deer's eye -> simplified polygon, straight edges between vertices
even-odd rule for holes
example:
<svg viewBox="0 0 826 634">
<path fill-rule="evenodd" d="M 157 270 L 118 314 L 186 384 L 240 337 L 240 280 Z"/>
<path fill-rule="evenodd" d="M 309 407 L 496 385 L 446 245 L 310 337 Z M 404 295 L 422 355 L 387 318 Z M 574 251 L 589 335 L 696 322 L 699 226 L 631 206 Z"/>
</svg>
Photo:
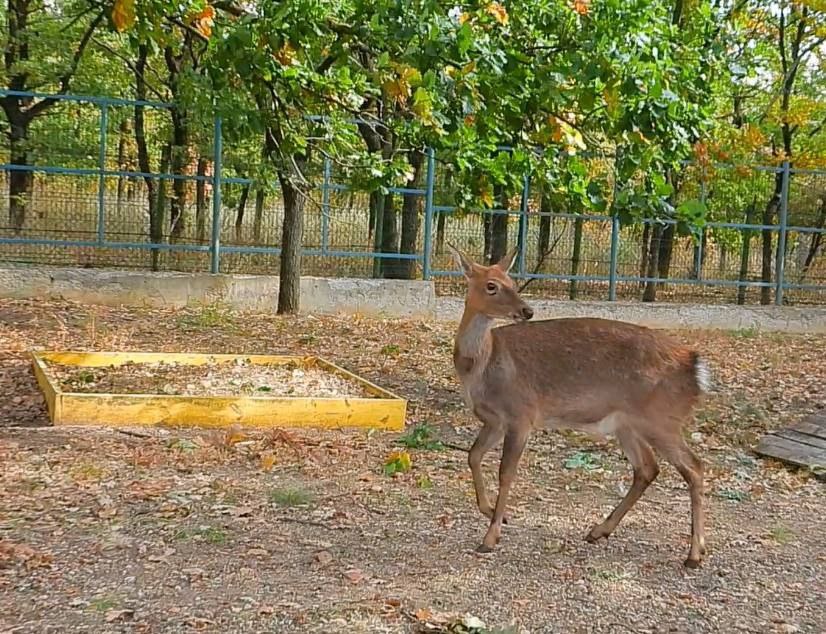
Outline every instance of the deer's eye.
<svg viewBox="0 0 826 634">
<path fill-rule="evenodd" d="M 492 295 L 497 293 L 496 292 L 498 291 L 498 287 L 496 283 L 492 282 L 487 282 L 486 287 L 487 292 Z"/>
</svg>

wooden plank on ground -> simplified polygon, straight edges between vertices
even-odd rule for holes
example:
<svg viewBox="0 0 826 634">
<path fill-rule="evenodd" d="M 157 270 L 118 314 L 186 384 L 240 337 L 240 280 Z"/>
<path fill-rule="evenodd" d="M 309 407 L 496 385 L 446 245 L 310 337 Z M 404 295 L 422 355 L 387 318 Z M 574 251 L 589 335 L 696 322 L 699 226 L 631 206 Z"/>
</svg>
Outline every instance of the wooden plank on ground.
<svg viewBox="0 0 826 634">
<path fill-rule="evenodd" d="M 804 445 L 826 450 L 826 440 L 813 435 L 799 432 L 792 429 L 784 429 L 775 431 L 773 435 Z"/>
<path fill-rule="evenodd" d="M 784 429 L 768 434 L 761 439 L 756 450 L 758 454 L 785 462 L 797 466 L 812 469 L 821 479 L 826 479 L 826 413 L 816 413 Z"/>
</svg>

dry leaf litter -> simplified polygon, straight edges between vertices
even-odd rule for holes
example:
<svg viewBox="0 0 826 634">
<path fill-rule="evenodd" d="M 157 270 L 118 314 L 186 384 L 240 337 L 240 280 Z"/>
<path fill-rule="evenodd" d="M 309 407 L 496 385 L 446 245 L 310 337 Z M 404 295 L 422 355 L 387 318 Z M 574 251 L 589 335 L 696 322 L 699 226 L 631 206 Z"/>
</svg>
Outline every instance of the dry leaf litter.
<svg viewBox="0 0 826 634">
<path fill-rule="evenodd" d="M 511 496 L 511 518 L 497 551 L 484 557 L 474 553 L 487 525 L 475 506 L 466 453 L 479 426 L 463 405 L 450 362 L 454 323 L 305 316 L 287 318 L 208 309 L 183 311 L 86 307 L 69 302 L 0 301 L 0 622 L 0 632 L 223 632 L 509 632 L 823 633 L 826 629 L 826 556 L 822 519 L 826 487 L 808 474 L 757 458 L 752 450 L 760 435 L 824 407 L 826 400 L 826 337 L 738 332 L 675 332 L 675 336 L 705 352 L 713 369 L 716 386 L 686 432 L 705 463 L 709 558 L 698 572 L 682 569 L 689 531 L 689 500 L 683 480 L 668 465 L 607 543 L 587 545 L 582 536 L 616 504 L 632 480 L 629 467 L 614 441 L 599 442 L 575 433 L 538 433 L 532 437 Z M 308 430 L 224 430 L 51 428 L 26 355 L 29 349 L 125 350 L 322 356 L 410 400 L 406 434 Z M 399 449 L 412 455 L 411 469 L 386 475 L 385 460 Z M 418 425 L 426 425 L 442 444 L 410 445 L 410 439 Z M 492 491 L 498 464 L 492 451 L 483 465 Z"/>
</svg>

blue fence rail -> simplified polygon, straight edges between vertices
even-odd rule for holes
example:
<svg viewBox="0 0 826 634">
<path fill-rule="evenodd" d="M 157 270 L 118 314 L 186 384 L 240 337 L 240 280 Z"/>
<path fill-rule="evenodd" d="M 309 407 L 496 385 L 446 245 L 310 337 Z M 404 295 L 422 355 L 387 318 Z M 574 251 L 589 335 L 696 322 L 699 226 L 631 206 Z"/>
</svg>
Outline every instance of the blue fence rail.
<svg viewBox="0 0 826 634">
<path fill-rule="evenodd" d="M 335 181 L 334 165 L 326 158 L 320 168 L 318 231 L 305 241 L 304 256 L 349 261 L 369 259 L 416 262 L 424 279 L 448 280 L 459 275 L 442 249 L 446 237 L 477 255 L 489 228 L 485 220 L 504 215 L 509 219 L 508 239 L 519 245 L 517 263 L 512 272 L 516 279 L 568 285 L 572 292 L 577 283 L 589 283 L 612 302 L 618 299 L 618 289 L 640 289 L 647 285 L 746 290 L 771 289 L 774 303 L 783 304 L 789 291 L 808 294 L 806 301 L 826 304 L 826 268 L 823 264 L 826 232 L 816 209 L 809 217 L 799 209 L 826 204 L 826 171 L 800 170 L 791 166 L 748 168 L 749 173 L 758 175 L 751 184 L 743 185 L 733 173 L 737 166 L 715 166 L 729 175 L 724 187 L 703 177 L 692 185 L 699 200 L 716 202 L 723 210 L 753 201 L 742 222 L 716 221 L 706 224 L 701 239 L 691 241 L 690 274 L 660 276 L 658 267 L 642 265 L 655 232 L 667 232 L 677 221 L 647 218 L 634 227 L 622 227 L 617 216 L 547 211 L 541 201 L 542 193 L 533 191 L 527 178 L 515 209 L 492 209 L 466 214 L 445 203 L 449 185 L 439 180 L 435 151 L 427 149 L 420 186 L 392 187 L 387 191 L 399 197 L 415 197 L 421 205 L 422 228 L 413 253 L 387 252 L 379 252 L 371 246 L 372 235 L 363 204 L 344 218 L 341 197 L 362 195 Z M 69 107 L 96 108 L 99 128 L 94 160 L 88 151 L 70 166 L 53 161 L 55 140 L 46 127 L 40 131 L 41 152 L 31 151 L 26 165 L 12 159 L 8 148 L 1 151 L 0 177 L 8 180 L 15 171 L 44 177 L 40 199 L 60 200 L 71 218 L 73 205 L 87 209 L 86 193 L 60 193 L 54 184 L 56 178 L 70 178 L 76 185 L 94 179 L 94 215 L 83 211 L 82 221 L 72 222 L 43 202 L 36 226 L 5 227 L 0 219 L 0 261 L 51 262 L 27 253 L 26 248 L 82 250 L 96 266 L 97 262 L 89 253 L 124 250 L 200 254 L 209 258 L 200 265 L 218 274 L 229 256 L 279 256 L 278 231 L 263 239 L 258 234 L 264 213 L 256 206 L 256 238 L 252 244 L 237 237 L 239 229 L 247 226 L 244 211 L 249 190 L 262 184 L 238 171 L 234 148 L 224 148 L 223 121 L 216 116 L 209 139 L 202 139 L 202 154 L 211 160 L 212 173 L 172 173 L 165 169 L 145 171 L 123 164 L 124 128 L 118 129 L 117 165 L 112 169 L 112 131 L 129 118 L 121 110 L 140 108 L 166 113 L 175 106 L 166 103 L 92 97 L 17 92 L 0 89 L 0 96 L 31 100 L 52 99 Z M 209 186 L 211 197 L 208 236 L 162 236 L 161 240 L 151 238 L 144 229 L 145 201 L 134 205 L 135 214 L 121 213 L 127 228 L 115 225 L 109 183 L 115 178 L 118 184 L 118 209 L 120 213 L 122 183 L 154 182 L 158 190 L 175 181 L 198 187 L 199 213 L 206 225 L 203 190 Z M 559 255 L 537 245 L 544 229 L 547 243 L 580 232 L 576 255 Z M 782 185 L 772 223 L 758 222 L 778 174 Z M 774 249 L 771 270 L 755 273 L 755 256 L 759 256 L 760 238 Z M 795 192 L 795 215 L 790 215 L 792 181 L 804 179 L 802 192 Z M 332 234 L 341 223 L 353 228 L 343 243 Z M 718 268 L 708 275 L 707 254 L 715 248 Z M 236 237 L 227 236 L 234 206 Z M 738 271 L 726 259 L 727 248 L 729 257 L 741 256 Z M 236 265 L 243 270 L 258 270 L 247 262 Z M 747 187 L 734 195 L 729 189 Z M 791 262 L 795 275 L 787 273 Z M 790 235 L 796 240 L 790 249 Z"/>
</svg>

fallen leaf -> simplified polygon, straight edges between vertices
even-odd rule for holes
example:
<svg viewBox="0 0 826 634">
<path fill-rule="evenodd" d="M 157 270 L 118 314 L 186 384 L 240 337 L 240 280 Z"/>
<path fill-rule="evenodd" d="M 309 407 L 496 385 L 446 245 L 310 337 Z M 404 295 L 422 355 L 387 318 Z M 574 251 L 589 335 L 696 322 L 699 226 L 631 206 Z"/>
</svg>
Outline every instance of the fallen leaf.
<svg viewBox="0 0 826 634">
<path fill-rule="evenodd" d="M 107 623 L 113 623 L 117 621 L 125 620 L 134 617 L 134 609 L 112 609 L 107 611 L 104 618 Z"/>
<path fill-rule="evenodd" d="M 334 557 L 328 551 L 324 550 L 316 553 L 315 558 L 316 561 L 323 566 L 325 566 L 331 563 Z"/>
<path fill-rule="evenodd" d="M 266 472 L 271 470 L 275 463 L 275 457 L 272 451 L 266 451 L 261 455 L 260 464 L 262 470 Z"/>
<path fill-rule="evenodd" d="M 359 569 L 356 568 L 345 571 L 343 574 L 352 584 L 357 584 L 364 580 L 365 576 L 363 572 Z"/>
</svg>

